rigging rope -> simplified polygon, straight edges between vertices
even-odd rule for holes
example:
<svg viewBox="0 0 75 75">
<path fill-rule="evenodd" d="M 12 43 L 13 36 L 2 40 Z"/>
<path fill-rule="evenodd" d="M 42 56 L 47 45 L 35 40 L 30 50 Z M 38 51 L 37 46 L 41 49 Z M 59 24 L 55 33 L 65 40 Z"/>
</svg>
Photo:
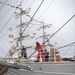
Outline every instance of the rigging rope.
<svg viewBox="0 0 75 75">
<path fill-rule="evenodd" d="M 3 27 L 0 32 L 1 33 L 7 25 L 13 16 L 15 14 L 13 13 L 6 23 Z M 16 10 L 15 9 L 15 11 L 16 11 Z"/>
<path fill-rule="evenodd" d="M 9 0 L 6 0 L 6 1 L 3 6 L 0 10 L 1 11 L 5 5 L 8 1 Z"/>
<path fill-rule="evenodd" d="M 10 11 L 11 7 L 5 12 L 5 14 L 1 16 L 0 20 Z M 18 0 L 13 4 L 14 6 L 18 1 Z"/>
<path fill-rule="evenodd" d="M 56 48 L 59 49 L 69 46 L 73 44 L 75 44 L 75 42 L 71 43 L 61 47 Z"/>
<path fill-rule="evenodd" d="M 33 0 L 29 5 L 27 8 L 28 8 L 32 5 L 35 0 Z"/>
<path fill-rule="evenodd" d="M 70 50 L 72 46 L 65 52 L 65 55 L 64 53 L 62 57 L 66 55 L 69 50 Z"/>
<path fill-rule="evenodd" d="M 45 10 L 38 19 L 40 19 L 49 8 L 53 3 L 55 0 L 53 0 Z"/>
<path fill-rule="evenodd" d="M 39 20 L 44 14 L 53 3 L 55 1 L 53 0 L 46 9 L 41 15 L 38 19 Z M 37 21 L 37 20 L 33 20 L 39 23 L 42 23 Z M 33 26 L 30 28 L 31 29 Z M 28 31 L 29 31 L 29 30 L 28 29 Z"/>
<path fill-rule="evenodd" d="M 57 30 L 50 38 L 43 43 L 44 44 L 49 40 L 58 32 L 70 21 L 75 17 L 75 15 L 73 15 L 68 21 Z"/>
<path fill-rule="evenodd" d="M 5 56 L 5 53 L 3 49 L 2 49 L 0 45 L 0 49 Z"/>
<path fill-rule="evenodd" d="M 1 33 L 4 29 L 13 16 L 15 14 L 13 13 L 4 26 L 0 32 Z M 19 5 L 18 7 L 17 6 L 15 12 L 17 9 L 18 8 L 19 8 Z M 21 6 L 21 3 L 24 1 L 22 0 L 20 4 Z M 16 7 L 14 6 L 10 6 L 13 7 L 15 8 Z M 2 3 L 1 1 L 0 3 Z M 7 3 L 7 5 L 8 5 L 8 4 Z"/>
<path fill-rule="evenodd" d="M 14 26 L 19 19 L 17 19 L 10 27 L 10 28 Z M 10 30 L 8 29 L 0 38 L 0 39 L 4 37 L 4 35 Z"/>
</svg>

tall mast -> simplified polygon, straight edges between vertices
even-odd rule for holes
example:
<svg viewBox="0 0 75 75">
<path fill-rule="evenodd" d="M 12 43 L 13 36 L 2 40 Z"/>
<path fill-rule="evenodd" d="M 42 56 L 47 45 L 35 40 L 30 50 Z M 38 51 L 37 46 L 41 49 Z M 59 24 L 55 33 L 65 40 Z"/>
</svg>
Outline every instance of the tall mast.
<svg viewBox="0 0 75 75">
<path fill-rule="evenodd" d="M 20 8 L 20 49 L 22 46 L 22 8 Z"/>
<path fill-rule="evenodd" d="M 45 51 L 44 41 L 45 43 L 45 36 L 44 33 L 45 35 L 44 28 L 44 21 L 43 23 L 43 48 Z"/>
<path fill-rule="evenodd" d="M 45 43 L 44 45 L 45 41 L 46 36 L 50 36 L 50 34 L 45 34 L 45 30 L 46 28 L 50 28 L 52 25 L 53 24 L 49 24 L 45 25 L 43 21 L 42 24 L 43 25 L 39 28 L 42 28 L 43 34 L 42 32 L 43 35 L 39 37 L 42 37 L 43 39 L 43 48 L 45 51 Z"/>
<path fill-rule="evenodd" d="M 22 34 L 23 34 L 22 28 L 25 27 L 26 23 L 24 22 L 23 24 L 22 20 L 22 16 L 26 14 L 27 16 L 30 11 L 30 8 L 29 8 L 25 10 L 24 10 L 21 8 L 19 8 L 20 12 L 18 13 L 15 12 L 16 15 L 14 16 L 18 18 L 19 16 L 20 18 L 20 25 L 16 26 L 16 27 L 20 29 L 20 34 L 19 32 L 20 36 L 21 37 L 15 38 L 16 39 L 14 40 L 19 39 L 20 43 L 20 49 L 22 46 L 22 41 L 24 37 Z"/>
</svg>

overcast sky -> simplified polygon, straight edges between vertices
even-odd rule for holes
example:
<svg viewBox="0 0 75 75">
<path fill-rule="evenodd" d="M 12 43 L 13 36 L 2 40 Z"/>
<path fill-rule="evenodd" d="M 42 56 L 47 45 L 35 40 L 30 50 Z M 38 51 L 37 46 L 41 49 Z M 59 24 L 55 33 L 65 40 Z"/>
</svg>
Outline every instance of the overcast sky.
<svg viewBox="0 0 75 75">
<path fill-rule="evenodd" d="M 14 6 L 18 7 L 21 3 L 22 6 L 21 6 L 23 10 L 28 10 L 26 9 L 31 8 L 31 10 L 29 14 L 32 17 L 42 1 L 43 0 L 14 0 L 16 1 L 12 0 L 0 0 L 0 57 L 2 57 L 6 56 L 6 55 L 13 44 L 11 43 L 10 42 L 11 39 L 7 36 L 9 36 L 9 34 L 13 34 L 15 38 L 16 37 L 17 37 L 19 33 L 19 31 L 15 26 L 19 25 L 20 21 L 18 17 L 18 19 L 14 19 L 15 17 L 14 11 L 15 12 L 19 13 L 19 9 L 14 8 Z M 44 0 L 44 1 L 40 8 L 34 17 L 34 19 L 42 22 L 43 21 L 45 25 L 48 24 L 52 24 L 52 27 L 45 30 L 46 35 L 47 33 L 50 34 L 54 33 L 62 26 L 74 15 L 75 15 L 75 0 Z M 49 40 L 50 44 L 51 42 L 52 44 L 57 43 L 56 47 L 61 47 L 65 45 L 69 44 L 73 42 L 75 42 L 75 17 L 73 17 L 62 29 Z M 60 55 L 67 57 L 68 56 L 74 56 L 75 54 L 75 46 L 70 47 L 69 45 L 69 47 L 61 49 L 60 50 Z M 30 24 L 26 31 L 25 31 L 23 35 L 29 34 L 33 32 L 37 32 L 39 34 L 35 36 L 38 37 L 40 35 L 42 35 L 42 29 L 40 33 L 40 31 L 36 31 L 37 29 L 36 30 L 37 25 L 34 25 Z M 42 41 L 38 39 L 37 40 L 33 39 L 25 39 L 25 42 L 22 43 L 26 45 L 24 46 L 34 45 L 35 47 L 35 42 L 38 41 L 42 44 Z M 26 18 L 26 16 L 23 16 L 23 22 L 29 21 L 29 18 Z M 8 29 L 11 27 L 13 29 L 12 31 Z M 37 22 L 33 22 L 31 23 L 35 23 Z M 65 55 L 66 54 L 68 55 Z"/>
</svg>

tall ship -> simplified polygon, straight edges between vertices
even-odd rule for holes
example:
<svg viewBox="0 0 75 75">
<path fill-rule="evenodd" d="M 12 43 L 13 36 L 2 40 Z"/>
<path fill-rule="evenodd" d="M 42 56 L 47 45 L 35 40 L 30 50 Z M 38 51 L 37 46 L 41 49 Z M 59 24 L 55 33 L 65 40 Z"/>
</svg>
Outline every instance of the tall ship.
<svg viewBox="0 0 75 75">
<path fill-rule="evenodd" d="M 12 40 L 10 40 L 10 43 L 12 43 L 12 45 L 8 53 L 5 58 L 1 58 L 0 61 L 0 75 L 75 75 L 75 56 L 71 57 L 65 57 L 63 58 L 60 54 L 60 49 L 68 47 L 70 48 L 74 47 L 75 42 L 70 43 L 66 45 L 59 47 L 55 46 L 57 45 L 57 42 L 53 44 L 50 41 L 51 38 L 55 35 L 68 23 L 75 17 L 75 13 L 71 18 L 67 19 L 69 20 L 63 24 L 56 32 L 52 33 L 47 33 L 46 30 L 50 31 L 51 27 L 52 27 L 52 23 L 48 24 L 45 24 L 44 21 L 39 21 L 35 19 L 34 18 L 35 14 L 37 13 L 41 6 L 44 1 L 45 0 L 42 0 L 41 4 L 39 6 L 33 16 L 31 17 L 29 14 L 31 10 L 31 8 L 26 9 L 28 10 L 24 10 L 20 7 L 17 9 L 19 9 L 19 13 L 15 12 L 15 19 L 19 18 L 20 20 L 20 24 L 15 26 L 16 28 L 17 30 L 18 28 L 18 33 L 19 35 Z M 24 14 L 27 18 L 25 22 L 23 22 L 23 16 Z M 31 27 L 31 29 L 33 30 L 28 33 L 24 34 L 24 33 L 26 30 L 29 31 Z M 22 51 L 22 47 L 24 46 L 26 50 Z M 9 35 L 9 37 L 14 37 L 11 35 Z M 17 56 L 15 59 L 15 52 Z M 28 55 L 26 56 L 25 57 L 25 52 Z M 66 55 L 67 51 L 66 51 L 64 55 Z M 31 43 L 31 45 L 27 45 L 29 44 Z M 30 27 L 29 28 L 29 29 L 26 28 Z M 45 52 L 46 50 L 47 52 L 47 53 Z M 14 7 L 13 5 L 12 7 Z M 36 27 L 33 27 L 34 26 Z"/>
</svg>

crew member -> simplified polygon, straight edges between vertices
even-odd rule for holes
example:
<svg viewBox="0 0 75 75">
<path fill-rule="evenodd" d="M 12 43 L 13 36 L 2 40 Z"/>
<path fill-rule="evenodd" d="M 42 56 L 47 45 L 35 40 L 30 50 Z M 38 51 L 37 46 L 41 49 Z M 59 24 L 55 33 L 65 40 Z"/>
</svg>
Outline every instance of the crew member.
<svg viewBox="0 0 75 75">
<path fill-rule="evenodd" d="M 49 62 L 49 52 L 47 52 L 46 48 L 45 50 L 45 62 Z"/>
<path fill-rule="evenodd" d="M 22 45 L 21 54 L 24 58 L 27 58 L 26 48 L 23 46 Z"/>
<path fill-rule="evenodd" d="M 36 50 L 38 50 L 37 61 L 38 62 L 40 62 L 40 57 L 42 60 L 43 63 L 45 61 L 44 56 L 44 50 L 42 48 L 42 44 L 41 46 L 39 42 L 36 42 Z"/>
</svg>

